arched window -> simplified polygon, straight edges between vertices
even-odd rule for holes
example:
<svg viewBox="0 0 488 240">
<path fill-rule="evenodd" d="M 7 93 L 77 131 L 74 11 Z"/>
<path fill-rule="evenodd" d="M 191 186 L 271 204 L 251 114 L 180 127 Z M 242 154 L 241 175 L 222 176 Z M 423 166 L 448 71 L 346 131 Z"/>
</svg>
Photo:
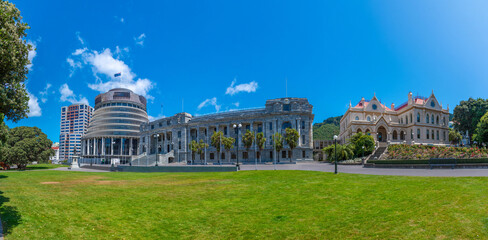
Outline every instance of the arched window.
<svg viewBox="0 0 488 240">
<path fill-rule="evenodd" d="M 403 124 L 403 118 L 401 118 L 400 121 L 401 124 Z"/>
<path fill-rule="evenodd" d="M 429 131 L 427 128 L 426 133 L 426 139 L 429 139 L 430 135 L 429 136 Z"/>
<path fill-rule="evenodd" d="M 431 124 L 435 124 L 434 119 L 434 115 L 431 115 Z"/>
<path fill-rule="evenodd" d="M 410 122 L 413 123 L 412 116 L 412 114 L 410 114 Z"/>
<path fill-rule="evenodd" d="M 436 124 L 439 125 L 439 116 L 437 116 L 436 119 Z"/>
<path fill-rule="evenodd" d="M 431 139 L 434 140 L 435 139 L 434 136 L 434 130 L 431 130 Z"/>
<path fill-rule="evenodd" d="M 420 139 L 421 137 L 421 133 L 420 129 L 417 129 L 417 139 Z"/>
<path fill-rule="evenodd" d="M 443 135 L 443 140 L 446 141 L 446 132 L 444 130 Z"/>
<path fill-rule="evenodd" d="M 406 120 L 406 124 L 408 124 L 408 116 L 404 119 Z"/>
<path fill-rule="evenodd" d="M 436 135 L 436 140 L 439 140 L 439 130 L 437 130 Z"/>
<path fill-rule="evenodd" d="M 371 121 L 371 117 L 369 116 L 367 116 L 367 121 Z"/>
<path fill-rule="evenodd" d="M 446 125 L 446 118 L 444 116 L 443 121 L 443 125 Z"/>
<path fill-rule="evenodd" d="M 417 122 L 421 123 L 420 122 L 420 113 L 417 113 Z"/>
<path fill-rule="evenodd" d="M 405 140 L 405 134 L 402 130 L 400 133 L 400 140 Z"/>
<path fill-rule="evenodd" d="M 359 119 L 358 115 L 357 117 L 356 115 L 355 120 L 358 121 Z"/>
<path fill-rule="evenodd" d="M 413 129 L 411 129 L 411 135 L 410 133 L 411 137 L 411 140 L 415 139 L 414 138 Z"/>
<path fill-rule="evenodd" d="M 393 140 L 397 140 L 397 132 L 395 129 L 393 132 Z"/>
<path fill-rule="evenodd" d="M 426 123 L 429 123 L 429 114 L 426 115 L 426 121 L 425 119 Z"/>
</svg>

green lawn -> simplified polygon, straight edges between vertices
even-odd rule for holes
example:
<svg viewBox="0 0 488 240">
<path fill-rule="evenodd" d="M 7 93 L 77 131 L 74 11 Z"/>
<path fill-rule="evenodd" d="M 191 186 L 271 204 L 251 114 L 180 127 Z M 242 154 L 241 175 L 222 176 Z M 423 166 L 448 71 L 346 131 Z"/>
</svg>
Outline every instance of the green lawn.
<svg viewBox="0 0 488 240">
<path fill-rule="evenodd" d="M 0 172 L 0 215 L 6 231 L 6 239 L 264 239 L 342 239 L 346 238 L 375 239 L 473 239 L 488 238 L 488 178 L 444 178 L 377 176 L 298 171 L 246 171 L 227 173 L 94 173 L 47 171 Z"/>
</svg>

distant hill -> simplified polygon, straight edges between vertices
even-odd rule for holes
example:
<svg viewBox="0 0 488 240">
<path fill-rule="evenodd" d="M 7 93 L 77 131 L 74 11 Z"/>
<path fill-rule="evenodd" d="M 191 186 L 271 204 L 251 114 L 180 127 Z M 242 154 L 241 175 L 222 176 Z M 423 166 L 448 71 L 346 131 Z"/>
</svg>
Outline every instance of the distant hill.
<svg viewBox="0 0 488 240">
<path fill-rule="evenodd" d="M 333 136 L 335 135 L 339 135 L 340 129 L 340 119 L 342 118 L 342 114 L 341 116 L 333 117 L 328 118 L 321 123 L 317 123 L 313 125 L 313 136 L 314 140 L 333 140 Z"/>
</svg>

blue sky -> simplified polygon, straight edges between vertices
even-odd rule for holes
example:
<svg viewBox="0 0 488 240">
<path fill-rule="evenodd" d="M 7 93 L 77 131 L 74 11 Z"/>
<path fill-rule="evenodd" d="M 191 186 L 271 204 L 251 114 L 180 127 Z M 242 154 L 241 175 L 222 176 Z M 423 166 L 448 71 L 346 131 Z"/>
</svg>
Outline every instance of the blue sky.
<svg viewBox="0 0 488 240">
<path fill-rule="evenodd" d="M 264 106 L 266 99 L 285 97 L 285 79 L 288 79 L 288 97 L 306 97 L 314 105 L 315 123 L 344 113 L 350 101 L 356 103 L 363 97 L 370 99 L 375 91 L 378 98 L 388 106 L 406 101 L 408 92 L 428 96 L 433 90 L 444 107 L 449 103 L 451 111 L 459 101 L 471 97 L 487 97 L 488 27 L 488 1 L 389 1 L 161 1 L 40 1 L 14 0 L 25 21 L 31 26 L 27 39 L 36 46 L 36 51 L 31 53 L 32 65 L 28 77 L 27 88 L 32 97 L 30 117 L 8 126 L 38 126 L 55 142 L 59 141 L 60 108 L 73 102 L 87 101 L 93 106 L 96 94 L 121 85 L 148 97 L 148 114 L 153 117 L 168 116 L 181 112 L 184 98 L 184 111 L 196 114 Z M 124 72 L 121 79 L 112 78 L 115 72 Z"/>
</svg>

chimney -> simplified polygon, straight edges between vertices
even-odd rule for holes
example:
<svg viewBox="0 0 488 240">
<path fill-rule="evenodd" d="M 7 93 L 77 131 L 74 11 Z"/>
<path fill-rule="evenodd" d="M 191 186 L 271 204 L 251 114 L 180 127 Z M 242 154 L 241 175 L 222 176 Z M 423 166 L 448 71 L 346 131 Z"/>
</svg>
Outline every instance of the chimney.
<svg viewBox="0 0 488 240">
<path fill-rule="evenodd" d="M 395 108 L 395 104 L 393 102 L 391 105 L 391 109 L 394 110 Z"/>
</svg>

